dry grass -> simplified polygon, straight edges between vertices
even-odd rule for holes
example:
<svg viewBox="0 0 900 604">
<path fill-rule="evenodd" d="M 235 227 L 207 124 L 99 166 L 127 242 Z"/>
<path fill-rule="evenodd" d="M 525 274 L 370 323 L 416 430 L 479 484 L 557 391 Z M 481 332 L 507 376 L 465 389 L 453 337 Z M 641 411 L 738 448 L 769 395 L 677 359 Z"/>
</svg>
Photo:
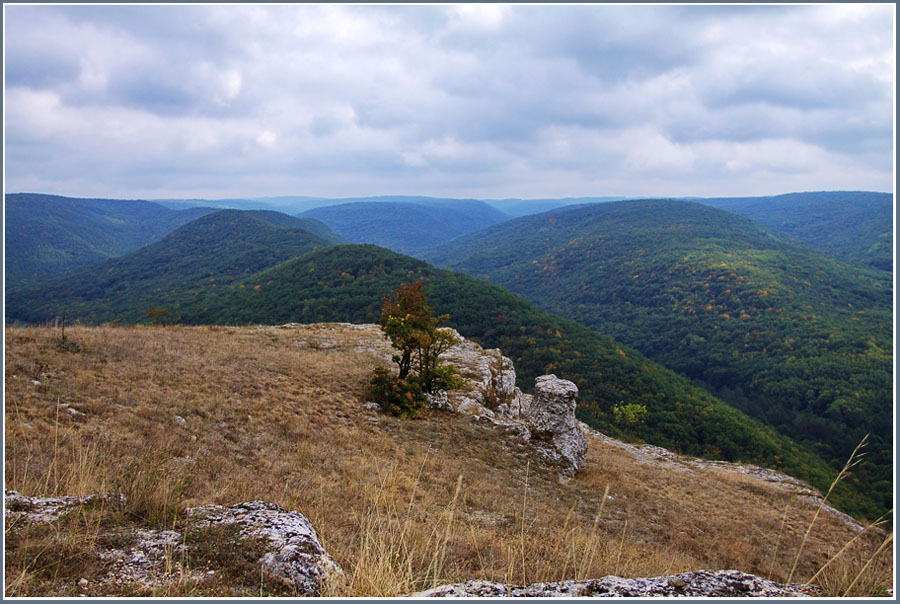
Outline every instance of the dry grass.
<svg viewBox="0 0 900 604">
<path fill-rule="evenodd" d="M 79 347 L 57 348 L 58 333 L 48 328 L 6 328 L 6 487 L 31 495 L 79 495 L 120 489 L 129 492 L 128 509 L 106 513 L 106 519 L 41 529 L 56 534 L 52 539 L 34 528 L 25 539 L 7 528 L 7 595 L 75 595 L 79 578 L 39 571 L 61 557 L 92 558 L 101 522 L 173 523 L 177 510 L 193 505 L 263 499 L 306 514 L 314 524 L 327 549 L 348 574 L 347 584 L 330 586 L 330 596 L 382 596 L 406 594 L 439 584 L 477 578 L 517 583 L 606 576 L 651 576 L 704 568 L 733 568 L 785 581 L 816 509 L 787 493 L 735 472 L 655 465 L 618 448 L 592 439 L 585 469 L 574 479 L 561 479 L 511 434 L 468 416 L 434 412 L 412 421 L 369 412 L 362 406 L 368 375 L 385 353 L 365 351 L 358 331 L 337 329 L 155 328 L 69 327 L 66 336 Z M 832 515 L 821 514 L 807 536 L 793 579 L 806 581 L 854 536 L 854 531 Z M 886 537 L 873 531 L 856 540 L 816 578 L 830 593 L 842 594 Z M 249 595 L 270 592 L 235 566 L 242 591 L 223 582 L 199 585 L 187 581 L 156 595 Z M 888 546 L 868 566 L 850 593 L 877 593 L 891 584 L 892 551 Z M 104 571 L 82 563 L 85 574 Z M 69 538 L 74 550 L 57 546 Z M 224 541 L 214 551 L 226 552 Z"/>
</svg>

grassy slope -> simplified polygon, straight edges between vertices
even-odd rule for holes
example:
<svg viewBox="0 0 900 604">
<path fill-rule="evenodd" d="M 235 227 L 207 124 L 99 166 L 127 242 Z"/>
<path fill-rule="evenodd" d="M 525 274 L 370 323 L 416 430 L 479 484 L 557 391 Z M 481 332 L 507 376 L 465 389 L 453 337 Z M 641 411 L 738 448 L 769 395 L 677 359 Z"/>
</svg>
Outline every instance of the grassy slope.
<svg viewBox="0 0 900 604">
<path fill-rule="evenodd" d="M 886 193 L 838 191 L 834 192 L 797 193 L 768 197 L 746 198 L 722 198 L 700 199 L 700 203 L 723 209 L 752 219 L 774 230 L 788 235 L 818 250 L 875 268 L 891 271 L 893 267 L 893 195 Z"/>
<path fill-rule="evenodd" d="M 877 491 L 878 509 L 890 508 L 892 454 L 891 307 L 892 288 L 889 275 L 877 270 L 866 270 L 790 243 L 743 218 L 689 202 L 643 201 L 592 205 L 522 218 L 447 242 L 426 256 L 437 264 L 490 280 L 523 295 L 551 311 L 580 322 L 637 349 L 658 362 L 700 382 L 733 405 L 810 444 L 837 465 L 869 431 L 873 433 L 869 463 L 855 475 L 861 489 Z"/>
<path fill-rule="evenodd" d="M 481 229 L 509 218 L 506 214 L 480 201 L 468 200 L 446 201 L 425 199 L 421 201 L 384 201 L 358 202 L 314 208 L 300 215 L 321 220 L 352 243 L 373 243 L 403 253 L 409 253 L 448 239 Z"/>
<path fill-rule="evenodd" d="M 377 597 L 407 594 L 432 585 L 478 578 L 518 583 L 601 576 L 653 576 L 704 568 L 734 568 L 785 581 L 814 507 L 763 482 L 728 471 L 644 461 L 611 444 L 590 438 L 586 466 L 575 478 L 561 482 L 516 437 L 464 415 L 433 413 L 413 422 L 373 413 L 362 407 L 363 393 L 372 367 L 384 361 L 355 340 L 355 331 L 324 328 L 274 329 L 181 326 L 162 328 L 72 327 L 66 334 L 78 348 L 57 348 L 58 331 L 50 328 L 6 328 L 5 486 L 28 495 L 80 495 L 122 488 L 132 494 L 127 510 L 95 509 L 46 528 L 37 525 L 5 534 L 5 596 L 235 596 L 291 595 L 269 589 L 252 565 L 247 573 L 231 555 L 235 536 L 207 543 L 216 572 L 199 584 L 179 583 L 154 592 L 100 581 L 114 561 L 97 557 L 97 546 L 122 544 L 96 538 L 101 530 L 127 528 L 158 508 L 165 497 L 174 508 L 262 499 L 306 514 L 349 580 L 329 595 Z M 794 580 L 807 580 L 854 532 L 839 519 L 822 513 L 806 543 Z M 826 578 L 856 574 L 874 547 L 865 537 L 863 550 L 841 558 Z M 877 582 L 890 586 L 890 557 L 875 563 Z M 183 530 L 185 517 L 157 521 L 163 528 Z M 189 568 L 205 570 L 206 562 L 191 558 Z M 61 401 L 85 415 L 75 415 L 57 407 Z M 205 536 L 190 533 L 190 545 Z"/>
<path fill-rule="evenodd" d="M 5 234 L 6 287 L 14 287 L 27 283 L 48 279 L 80 267 L 125 254 L 158 240 L 172 230 L 213 210 L 205 208 L 194 208 L 177 211 L 147 201 L 92 199 L 80 199 L 38 194 L 7 194 L 5 198 L 6 225 Z"/>
</svg>

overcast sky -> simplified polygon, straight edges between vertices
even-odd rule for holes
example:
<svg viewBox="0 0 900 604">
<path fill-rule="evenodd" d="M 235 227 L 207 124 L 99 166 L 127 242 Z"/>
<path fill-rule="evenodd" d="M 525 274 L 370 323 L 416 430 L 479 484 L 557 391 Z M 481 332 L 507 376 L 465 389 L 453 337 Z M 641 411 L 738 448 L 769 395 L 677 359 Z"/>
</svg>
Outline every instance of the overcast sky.
<svg viewBox="0 0 900 604">
<path fill-rule="evenodd" d="M 192 6 L 5 6 L 5 191 L 140 198 L 294 195 L 339 196 L 400 194 L 490 198 L 502 197 L 752 195 L 815 190 L 893 190 L 894 5 L 746 6 L 521 6 L 476 4 L 435 6 L 250 5 Z"/>
</svg>

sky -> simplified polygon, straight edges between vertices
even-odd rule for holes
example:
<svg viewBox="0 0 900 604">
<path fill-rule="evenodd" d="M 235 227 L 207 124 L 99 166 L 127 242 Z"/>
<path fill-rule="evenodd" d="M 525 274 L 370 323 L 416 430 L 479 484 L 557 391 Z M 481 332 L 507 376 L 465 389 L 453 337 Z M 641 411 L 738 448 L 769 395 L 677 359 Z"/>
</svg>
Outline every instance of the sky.
<svg viewBox="0 0 900 604">
<path fill-rule="evenodd" d="M 596 196 L 739 196 L 827 190 L 893 191 L 895 61 L 893 3 L 782 6 L 512 5 L 329 5 L 95 6 L 4 5 L 4 191 L 121 198 L 210 198 L 297 195 L 340 197 L 371 195 L 421 195 L 482 198 Z"/>
</svg>

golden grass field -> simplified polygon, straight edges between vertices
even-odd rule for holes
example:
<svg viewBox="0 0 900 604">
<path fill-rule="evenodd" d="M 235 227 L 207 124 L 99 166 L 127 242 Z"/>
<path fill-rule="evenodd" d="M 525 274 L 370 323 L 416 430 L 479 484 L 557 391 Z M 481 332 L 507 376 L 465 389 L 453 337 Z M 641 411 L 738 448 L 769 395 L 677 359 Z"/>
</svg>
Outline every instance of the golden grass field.
<svg viewBox="0 0 900 604">
<path fill-rule="evenodd" d="M 133 586 L 125 594 L 96 586 L 105 564 L 94 555 L 101 525 L 135 522 L 178 522 L 177 511 L 189 506 L 261 499 L 304 513 L 313 523 L 326 548 L 347 573 L 347 584 L 329 586 L 329 596 L 399 596 L 441 584 L 479 578 L 518 584 L 609 575 L 654 576 L 697 569 L 735 569 L 785 582 L 816 509 L 789 493 L 727 469 L 672 468 L 638 459 L 627 451 L 590 437 L 586 466 L 575 478 L 562 479 L 511 434 L 467 415 L 433 411 L 417 419 L 401 419 L 368 410 L 363 405 L 369 374 L 384 356 L 358 345 L 359 332 L 335 327 L 68 327 L 66 345 L 60 347 L 60 331 L 51 327 L 5 329 L 5 486 L 27 495 L 81 495 L 118 490 L 128 495 L 128 509 L 115 518 L 97 518 L 97 512 L 56 526 L 14 532 L 6 525 L 6 596 L 79 595 L 78 579 L 90 579 L 90 595 L 260 595 L 252 579 L 224 577 L 209 584 L 186 583 L 148 591 Z M 864 567 L 850 594 L 880 595 L 893 586 L 891 546 L 872 559 L 885 533 L 870 528 L 815 579 L 830 595 L 841 595 Z M 802 549 L 792 581 L 805 582 L 857 534 L 838 517 L 822 512 Z M 316 346 L 316 335 L 328 332 L 329 346 Z"/>
</svg>

